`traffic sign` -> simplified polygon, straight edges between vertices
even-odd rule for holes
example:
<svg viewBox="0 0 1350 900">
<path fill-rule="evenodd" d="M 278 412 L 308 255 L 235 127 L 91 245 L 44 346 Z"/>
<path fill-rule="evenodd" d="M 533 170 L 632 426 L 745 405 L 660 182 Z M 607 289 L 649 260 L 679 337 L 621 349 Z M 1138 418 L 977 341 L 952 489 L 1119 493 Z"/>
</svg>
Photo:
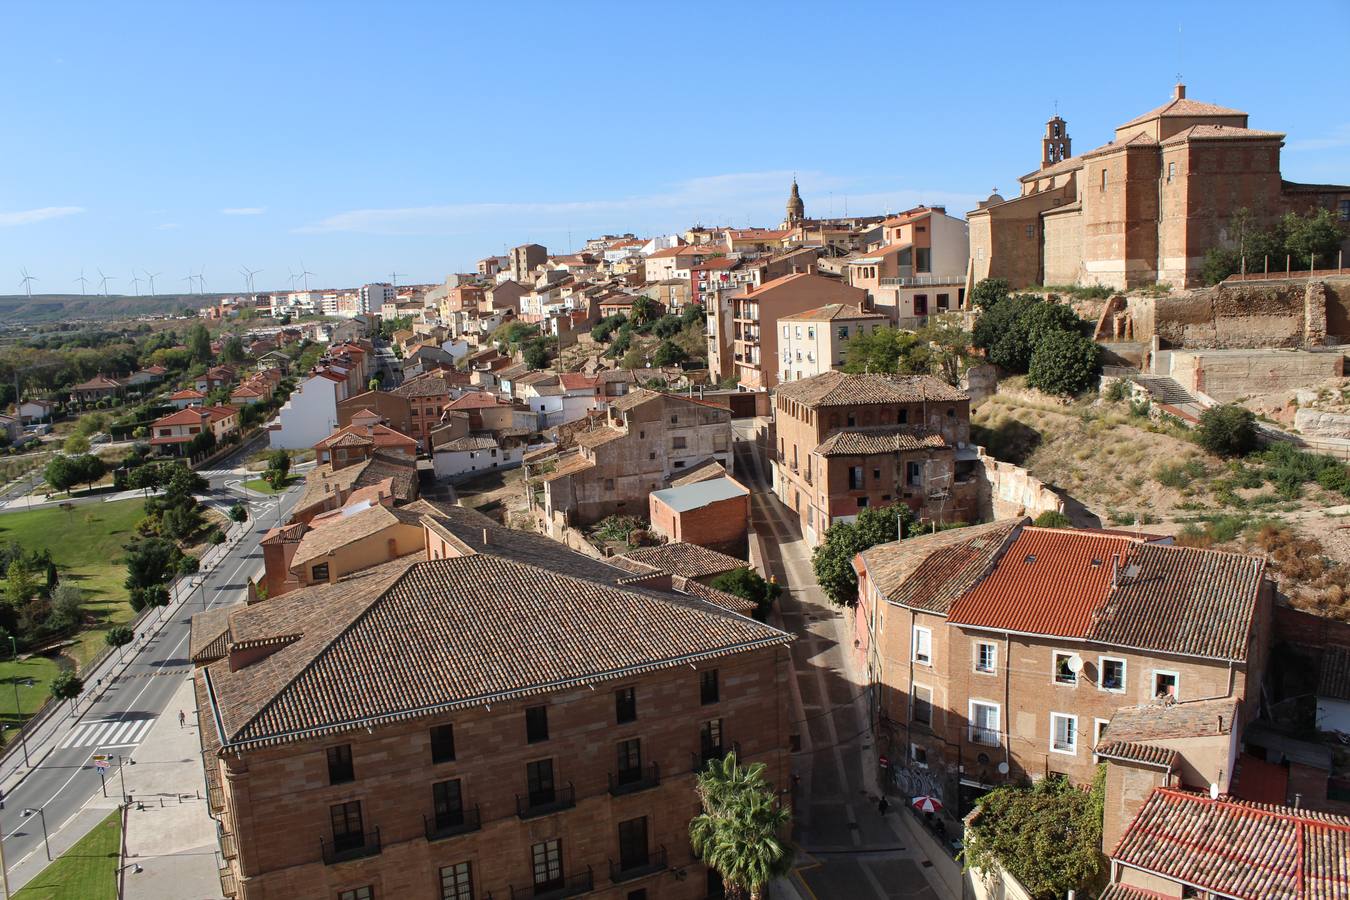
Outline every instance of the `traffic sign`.
<svg viewBox="0 0 1350 900">
<path fill-rule="evenodd" d="M 95 768 L 101 773 L 106 771 L 110 765 L 109 761 L 105 758 L 95 758 Z"/>
</svg>

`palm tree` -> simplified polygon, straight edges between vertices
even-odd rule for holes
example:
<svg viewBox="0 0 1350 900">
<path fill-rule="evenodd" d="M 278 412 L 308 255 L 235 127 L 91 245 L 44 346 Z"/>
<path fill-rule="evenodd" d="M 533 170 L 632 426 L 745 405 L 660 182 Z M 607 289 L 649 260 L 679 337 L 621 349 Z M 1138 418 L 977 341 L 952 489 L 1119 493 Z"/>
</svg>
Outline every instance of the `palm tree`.
<svg viewBox="0 0 1350 900">
<path fill-rule="evenodd" d="M 733 752 L 724 760 L 712 760 L 698 779 L 698 791 L 704 811 L 690 822 L 690 839 L 695 855 L 720 874 L 731 896 L 759 900 L 766 885 L 774 878 L 787 873 L 792 861 L 792 851 L 780 837 L 790 821 L 790 810 L 779 804 L 772 788 L 764 779 L 765 765 L 758 763 L 741 768 Z"/>
</svg>

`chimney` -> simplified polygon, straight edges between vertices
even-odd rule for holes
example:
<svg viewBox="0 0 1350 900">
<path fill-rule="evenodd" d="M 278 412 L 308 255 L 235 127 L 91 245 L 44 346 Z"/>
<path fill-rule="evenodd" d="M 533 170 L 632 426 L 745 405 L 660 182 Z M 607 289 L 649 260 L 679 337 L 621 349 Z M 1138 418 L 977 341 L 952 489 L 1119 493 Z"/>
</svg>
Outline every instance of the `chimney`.
<svg viewBox="0 0 1350 900">
<path fill-rule="evenodd" d="M 482 530 L 482 542 L 484 546 L 489 545 L 490 541 L 490 532 L 488 527 L 484 527 Z"/>
<path fill-rule="evenodd" d="M 1186 87 L 1184 83 L 1179 83 L 1175 86 L 1174 93 L 1174 100 L 1186 99 Z"/>
<path fill-rule="evenodd" d="M 1120 558 L 1120 554 L 1113 554 L 1112 561 L 1111 588 L 1115 589 L 1119 586 L 1118 573 Z"/>
</svg>

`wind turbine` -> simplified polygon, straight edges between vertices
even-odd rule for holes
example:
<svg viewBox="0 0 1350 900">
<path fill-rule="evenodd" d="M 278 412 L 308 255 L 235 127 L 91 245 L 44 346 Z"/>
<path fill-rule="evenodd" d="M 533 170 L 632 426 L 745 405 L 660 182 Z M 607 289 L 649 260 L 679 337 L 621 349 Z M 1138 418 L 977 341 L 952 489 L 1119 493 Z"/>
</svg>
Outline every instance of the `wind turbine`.
<svg viewBox="0 0 1350 900">
<path fill-rule="evenodd" d="M 205 285 L 206 283 L 204 275 L 204 265 L 199 268 L 199 271 L 196 277 L 199 285 L 199 293 L 205 293 L 206 291 Z"/>
<path fill-rule="evenodd" d="M 81 274 L 75 281 L 81 284 L 82 291 L 81 289 L 82 296 L 86 294 L 86 286 L 88 279 L 84 276 L 83 269 L 81 269 Z"/>
<path fill-rule="evenodd" d="M 135 296 L 139 296 L 139 284 L 141 280 L 138 276 L 137 277 L 133 269 L 133 274 L 130 280 L 133 284 Z"/>
<path fill-rule="evenodd" d="M 305 292 L 309 292 L 308 281 L 308 276 L 316 274 L 306 269 L 302 259 L 301 262 L 302 269 L 298 276 L 304 279 Z"/>
<path fill-rule="evenodd" d="M 240 272 L 245 276 L 247 289 L 250 294 L 255 293 L 254 276 L 264 270 L 250 270 L 246 266 L 242 266 Z"/>
<path fill-rule="evenodd" d="M 23 276 L 21 283 L 25 288 L 27 297 L 31 298 L 31 282 L 39 279 L 34 276 L 31 276 L 25 268 L 21 269 Z"/>
<path fill-rule="evenodd" d="M 149 283 L 150 296 L 155 296 L 154 278 L 163 273 L 150 273 L 147 269 L 146 273 Z"/>
<path fill-rule="evenodd" d="M 115 278 L 106 275 L 102 273 L 101 269 L 97 269 L 101 278 L 100 287 L 105 297 L 108 295 L 107 285 L 109 281 L 115 280 Z"/>
<path fill-rule="evenodd" d="M 288 268 L 291 291 L 294 292 L 296 288 L 296 282 L 299 276 L 293 271 Z"/>
<path fill-rule="evenodd" d="M 189 294 L 194 293 L 194 287 L 196 280 L 196 276 L 190 273 L 189 275 L 180 280 L 188 281 L 189 287 Z"/>
<path fill-rule="evenodd" d="M 392 285 L 397 286 L 397 279 L 401 274 L 405 275 L 408 273 L 403 273 L 391 272 L 391 279 Z"/>
</svg>

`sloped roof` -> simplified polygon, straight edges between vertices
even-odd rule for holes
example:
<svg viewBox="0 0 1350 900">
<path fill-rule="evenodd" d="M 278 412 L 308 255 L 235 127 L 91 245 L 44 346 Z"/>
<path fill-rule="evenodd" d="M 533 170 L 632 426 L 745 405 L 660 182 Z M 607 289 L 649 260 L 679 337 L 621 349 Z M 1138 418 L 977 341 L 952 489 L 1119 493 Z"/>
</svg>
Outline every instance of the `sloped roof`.
<svg viewBox="0 0 1350 900">
<path fill-rule="evenodd" d="M 722 477 L 727 474 L 725 466 L 714 457 L 708 457 L 702 461 L 686 468 L 680 477 L 671 479 L 670 486 L 676 487 Z"/>
<path fill-rule="evenodd" d="M 453 452 L 491 450 L 499 447 L 497 440 L 490 435 L 466 435 L 441 444 L 436 448 L 437 452 L 446 451 Z"/>
<path fill-rule="evenodd" d="M 928 534 L 877 545 L 860 553 L 872 583 L 888 602 L 917 610 L 946 614 L 952 602 L 972 587 L 993 564 L 1019 528 L 1031 520 L 1021 517 Z"/>
<path fill-rule="evenodd" d="M 1179 144 L 1191 140 L 1258 140 L 1281 139 L 1285 137 L 1285 133 L 1218 125 L 1194 125 L 1161 141 L 1163 145 Z"/>
<path fill-rule="evenodd" d="M 1115 760 L 1127 761 L 1170 770 L 1176 767 L 1180 754 L 1175 750 L 1169 747 L 1120 741 L 1106 741 L 1094 748 L 1094 754 L 1099 757 Z"/>
<path fill-rule="evenodd" d="M 927 429 L 904 425 L 884 425 L 880 426 L 861 426 L 832 432 L 813 452 L 822 456 L 856 456 L 876 454 L 889 454 L 926 449 L 942 449 L 949 445 L 940 433 Z"/>
<path fill-rule="evenodd" d="M 792 636 L 757 622 L 728 614 L 707 603 L 615 587 L 488 555 L 412 562 L 400 560 L 369 571 L 365 580 L 296 591 L 234 612 L 230 628 L 237 642 L 243 632 L 285 643 L 265 659 L 232 672 L 226 659 L 207 667 L 213 702 L 224 728 L 224 744 L 281 742 L 377 720 L 409 718 L 435 711 L 552 692 L 790 642 Z"/>
<path fill-rule="evenodd" d="M 423 397 L 421 398 L 449 395 L 451 391 L 451 384 L 441 375 L 425 375 L 405 382 L 389 393 L 406 398 Z"/>
<path fill-rule="evenodd" d="M 665 545 L 633 549 L 617 559 L 632 560 L 685 578 L 698 578 L 717 575 L 747 566 L 747 562 L 736 557 L 694 544 L 683 542 L 678 542 Z"/>
<path fill-rule="evenodd" d="M 879 313 L 863 311 L 858 304 L 841 304 L 835 303 L 802 312 L 780 317 L 779 322 L 802 321 L 832 321 L 838 319 L 887 319 L 885 315 Z"/>
<path fill-rule="evenodd" d="M 810 407 L 897 403 L 912 403 L 925 401 L 946 402 L 970 399 L 968 394 L 928 375 L 904 376 L 872 373 L 854 374 L 832 370 L 813 377 L 784 383 L 777 386 L 776 393 Z"/>
<path fill-rule="evenodd" d="M 322 558 L 331 552 L 359 541 L 399 524 L 417 525 L 422 512 L 405 508 L 392 508 L 376 503 L 364 509 L 348 507 L 321 521 L 317 519 L 311 524 L 315 526 L 303 536 L 291 562 L 290 569 L 301 567 L 312 560 Z"/>
<path fill-rule="evenodd" d="M 1112 742 L 1138 742 L 1230 734 L 1237 711 L 1237 700 L 1232 697 L 1169 703 L 1159 702 L 1120 708 L 1113 714 L 1108 725 L 1107 734 Z"/>
<path fill-rule="evenodd" d="M 1350 700 L 1350 648 L 1341 646 L 1330 646 L 1325 649 L 1320 663 L 1317 696 L 1341 700 Z"/>
<path fill-rule="evenodd" d="M 1247 116 L 1247 113 L 1239 110 L 1227 108 L 1182 97 L 1176 98 L 1117 127 L 1124 128 L 1143 123 L 1155 118 L 1176 117 L 1235 116 Z"/>
<path fill-rule="evenodd" d="M 729 477 L 724 476 L 720 478 L 706 480 L 653 492 L 649 495 L 676 512 L 685 512 L 704 507 L 714 503 L 739 497 L 746 497 L 749 493 L 748 489 Z"/>
<path fill-rule="evenodd" d="M 1213 799 L 1197 793 L 1169 788 L 1155 788 L 1124 834 L 1112 855 L 1113 861 L 1220 894 L 1252 900 L 1340 900 L 1350 897 L 1350 818 L 1281 806 L 1245 802 L 1228 798 Z"/>
</svg>

